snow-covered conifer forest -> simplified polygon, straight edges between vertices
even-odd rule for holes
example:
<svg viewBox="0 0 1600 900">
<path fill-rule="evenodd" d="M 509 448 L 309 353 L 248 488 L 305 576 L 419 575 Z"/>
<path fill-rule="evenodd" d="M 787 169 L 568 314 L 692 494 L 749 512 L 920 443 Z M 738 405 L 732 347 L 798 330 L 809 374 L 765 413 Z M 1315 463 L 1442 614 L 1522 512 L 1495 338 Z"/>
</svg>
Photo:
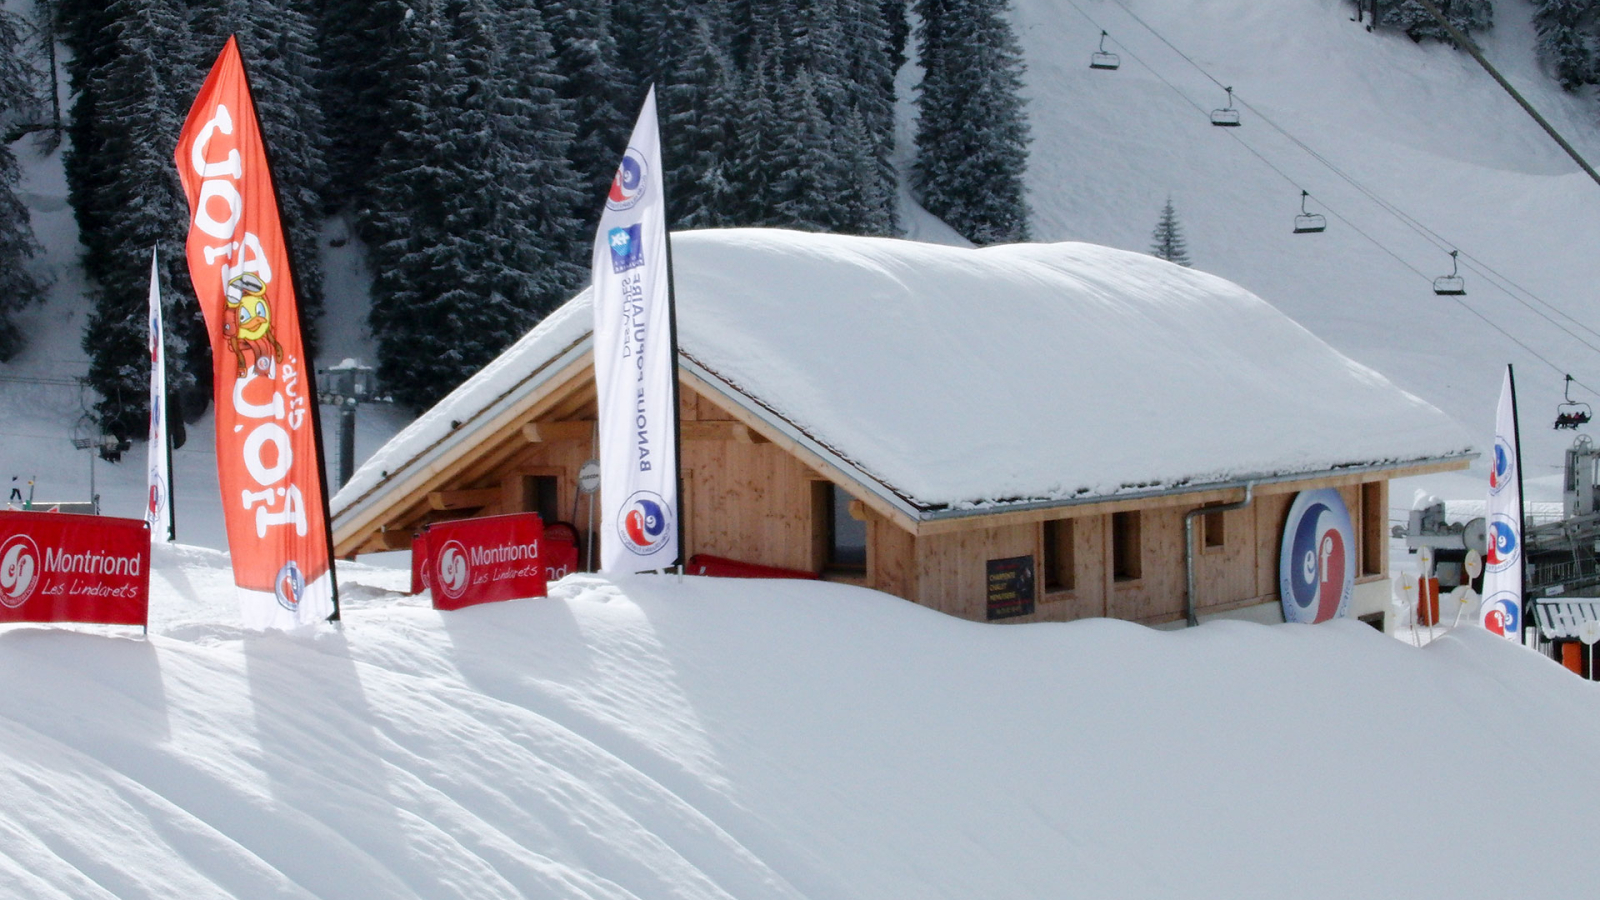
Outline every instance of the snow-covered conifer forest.
<svg viewBox="0 0 1600 900">
<path fill-rule="evenodd" d="M 237 34 L 246 59 L 292 242 L 312 346 L 326 297 L 315 245 L 323 217 L 345 215 L 371 254 L 370 319 L 382 379 L 400 403 L 420 411 L 479 368 L 585 282 L 590 231 L 646 86 L 659 86 L 672 223 L 684 227 L 763 225 L 877 235 L 897 234 L 897 173 L 893 163 L 896 72 L 905 62 L 911 25 L 905 0 L 806 2 L 582 0 L 41 0 L 25 14 L 7 14 L 0 35 L 8 49 L 0 96 L 8 108 L 38 112 L 51 30 L 67 54 L 66 173 L 94 296 L 84 335 L 99 424 L 118 435 L 138 434 L 145 418 L 143 348 L 101 339 L 140 322 L 145 297 L 141 275 L 152 244 L 161 250 L 163 295 L 171 302 L 172 383 L 191 417 L 203 411 L 210 390 L 207 347 L 183 263 L 184 203 L 170 156 L 189 103 L 226 36 Z M 1027 234 L 1022 181 L 1028 136 L 1020 93 L 1023 66 L 1003 0 L 920 3 L 928 76 L 917 88 L 927 119 L 918 134 L 918 193 L 967 237 L 981 243 L 1019 239 Z M 26 216 L 6 192 L 3 250 L 20 260 L 29 249 Z M 38 295 L 38 285 L 19 283 L 6 292 L 10 305 Z M 18 335 L 0 330 L 0 350 L 14 350 Z"/>
</svg>

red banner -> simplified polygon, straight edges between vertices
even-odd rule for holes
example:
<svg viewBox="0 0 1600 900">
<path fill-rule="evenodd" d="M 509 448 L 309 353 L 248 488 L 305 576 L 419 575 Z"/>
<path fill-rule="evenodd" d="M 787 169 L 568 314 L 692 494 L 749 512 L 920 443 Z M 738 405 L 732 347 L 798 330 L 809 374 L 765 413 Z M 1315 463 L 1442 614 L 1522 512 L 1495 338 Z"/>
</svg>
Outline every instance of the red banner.
<svg viewBox="0 0 1600 900">
<path fill-rule="evenodd" d="M 177 144 L 176 161 L 192 214 L 186 250 L 192 281 L 211 337 L 216 416 L 216 449 L 229 548 L 246 626 L 287 628 L 335 616 L 337 605 L 318 445 L 316 403 L 300 332 L 300 315 L 265 149 L 237 45 L 230 37 L 197 96 Z"/>
<path fill-rule="evenodd" d="M 0 512 L 0 622 L 69 622 L 147 626 L 151 531 L 143 520 L 56 513 Z"/>
<path fill-rule="evenodd" d="M 536 512 L 474 518 L 427 526 L 425 533 L 433 607 L 444 611 L 478 604 L 513 599 L 546 596 L 548 575 L 543 552 L 544 527 Z"/>
<path fill-rule="evenodd" d="M 411 577 L 410 594 L 415 595 L 431 587 L 430 581 L 427 536 L 425 532 L 413 535 L 411 563 Z"/>
<path fill-rule="evenodd" d="M 820 577 L 814 572 L 761 565 L 705 554 L 696 554 L 690 558 L 686 568 L 687 574 L 714 577 L 741 578 L 788 579 L 805 579 L 816 580 Z"/>
<path fill-rule="evenodd" d="M 575 544 L 547 539 L 543 548 L 547 581 L 556 581 L 578 571 L 579 553 Z"/>
</svg>

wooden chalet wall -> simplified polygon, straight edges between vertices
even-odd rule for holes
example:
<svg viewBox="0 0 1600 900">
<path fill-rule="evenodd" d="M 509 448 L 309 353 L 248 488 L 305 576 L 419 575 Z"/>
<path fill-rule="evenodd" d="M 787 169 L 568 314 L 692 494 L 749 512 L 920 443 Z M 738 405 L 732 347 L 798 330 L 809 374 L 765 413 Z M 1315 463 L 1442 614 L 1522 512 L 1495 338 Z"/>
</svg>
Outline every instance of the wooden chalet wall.
<svg viewBox="0 0 1600 900">
<path fill-rule="evenodd" d="M 987 560 L 1032 555 L 1035 561 L 1037 589 L 1034 615 L 1005 619 L 1009 622 L 1064 620 L 1102 616 L 1155 624 L 1185 618 L 1184 514 L 1201 505 L 1237 501 L 1243 491 L 1224 498 L 1174 496 L 1146 501 L 1144 506 L 1116 503 L 1112 511 L 1137 513 L 1140 521 L 1140 578 L 1117 580 L 1112 562 L 1113 512 L 1056 510 L 1043 513 L 1039 522 L 973 528 L 913 538 L 914 579 L 897 572 L 887 579 L 869 570 L 868 584 L 962 618 L 985 620 Z M 1220 546 L 1206 546 L 1202 520 L 1196 520 L 1194 560 L 1197 612 L 1209 614 L 1278 600 L 1278 564 L 1283 525 L 1296 492 L 1336 485 L 1349 509 L 1355 534 L 1357 583 L 1387 579 L 1387 479 L 1375 478 L 1368 482 L 1339 484 L 1328 480 L 1267 485 L 1257 489 L 1249 508 L 1221 513 L 1223 538 Z M 1043 520 L 1051 516 L 1071 521 L 1074 568 L 1070 589 L 1048 591 L 1044 574 Z"/>
<path fill-rule="evenodd" d="M 986 620 L 987 562 L 1031 555 L 1037 575 L 1034 614 L 1005 620 L 1015 622 L 1106 616 L 1154 624 L 1184 618 L 1184 514 L 1201 505 L 1238 502 L 1242 489 L 1224 490 L 922 523 L 917 534 L 865 502 L 851 503 L 851 514 L 867 523 L 867 559 L 865 569 L 825 571 L 828 536 L 824 498 L 832 492 L 824 475 L 789 451 L 779 434 L 761 435 L 761 422 L 732 414 L 685 382 L 681 388 L 687 552 L 823 574 L 828 579 L 863 584 L 966 619 Z M 524 421 L 503 428 L 431 482 L 424 494 L 394 508 L 382 530 L 365 538 L 363 551 L 405 546 L 410 534 L 427 522 L 538 509 L 534 479 L 554 478 L 557 518 L 571 521 L 582 536 L 589 524 L 588 502 L 576 502 L 578 468 L 595 454 L 593 377 L 578 376 L 549 395 Z M 1195 520 L 1195 581 L 1199 613 L 1213 613 L 1278 599 L 1278 548 L 1287 511 L 1296 491 L 1337 486 L 1352 514 L 1358 581 L 1373 581 L 1387 576 L 1387 475 L 1365 475 L 1259 486 L 1246 509 L 1222 513 L 1220 543 L 1206 540 L 1203 519 Z M 1047 520 L 1070 521 L 1070 584 L 1052 588 L 1045 573 Z M 1116 513 L 1138 516 L 1138 578 L 1117 579 L 1113 562 Z"/>
<path fill-rule="evenodd" d="M 681 388 L 686 536 L 690 551 L 795 569 L 816 570 L 814 486 L 822 476 L 685 386 Z M 589 526 L 589 504 L 577 491 L 577 473 L 583 462 L 596 456 L 594 437 L 595 402 L 592 379 L 586 379 L 540 407 L 532 420 L 489 441 L 435 479 L 437 483 L 390 515 L 381 532 L 369 535 L 358 547 L 363 551 L 409 547 L 410 536 L 425 524 L 468 517 L 537 510 L 537 498 L 529 480 L 544 477 L 555 479 L 558 519 L 573 522 L 582 537 Z M 605 539 L 597 530 L 596 543 Z"/>
</svg>

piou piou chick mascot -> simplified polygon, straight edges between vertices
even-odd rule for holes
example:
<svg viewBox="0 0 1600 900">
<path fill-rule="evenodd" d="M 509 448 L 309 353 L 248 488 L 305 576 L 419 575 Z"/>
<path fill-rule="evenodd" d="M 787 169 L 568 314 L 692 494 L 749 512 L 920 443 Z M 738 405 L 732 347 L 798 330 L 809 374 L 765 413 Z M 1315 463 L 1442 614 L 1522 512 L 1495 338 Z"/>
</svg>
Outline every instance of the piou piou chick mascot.
<svg viewBox="0 0 1600 900">
<path fill-rule="evenodd" d="M 282 357 L 282 349 L 274 334 L 269 302 L 266 296 L 266 285 L 256 274 L 246 272 L 229 281 L 226 291 L 226 307 L 223 317 L 222 330 L 227 347 L 236 355 L 238 377 L 243 377 L 252 364 L 262 376 L 270 373 L 274 361 Z M 252 357 L 248 364 L 246 358 L 247 350 Z"/>
</svg>

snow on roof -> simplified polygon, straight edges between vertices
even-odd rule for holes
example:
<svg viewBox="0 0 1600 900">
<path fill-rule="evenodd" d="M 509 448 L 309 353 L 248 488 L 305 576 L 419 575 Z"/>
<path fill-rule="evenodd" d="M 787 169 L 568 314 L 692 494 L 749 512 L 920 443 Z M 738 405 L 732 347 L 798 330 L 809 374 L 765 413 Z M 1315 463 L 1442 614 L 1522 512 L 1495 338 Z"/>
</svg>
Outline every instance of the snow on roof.
<svg viewBox="0 0 1600 900">
<path fill-rule="evenodd" d="M 680 347 L 685 356 L 900 498 L 923 509 L 978 507 L 1011 502 L 1085 499 L 1131 492 L 1459 456 L 1472 450 L 1463 430 L 1437 409 L 1336 351 L 1260 298 L 1228 281 L 1140 254 L 1080 243 L 1024 244 L 971 249 L 896 240 L 757 229 L 680 232 L 673 241 Z M 364 465 L 333 503 L 338 512 L 450 432 L 450 421 L 467 421 L 502 398 L 511 385 L 584 339 L 592 318 L 586 290 L 405 431 Z"/>
</svg>

